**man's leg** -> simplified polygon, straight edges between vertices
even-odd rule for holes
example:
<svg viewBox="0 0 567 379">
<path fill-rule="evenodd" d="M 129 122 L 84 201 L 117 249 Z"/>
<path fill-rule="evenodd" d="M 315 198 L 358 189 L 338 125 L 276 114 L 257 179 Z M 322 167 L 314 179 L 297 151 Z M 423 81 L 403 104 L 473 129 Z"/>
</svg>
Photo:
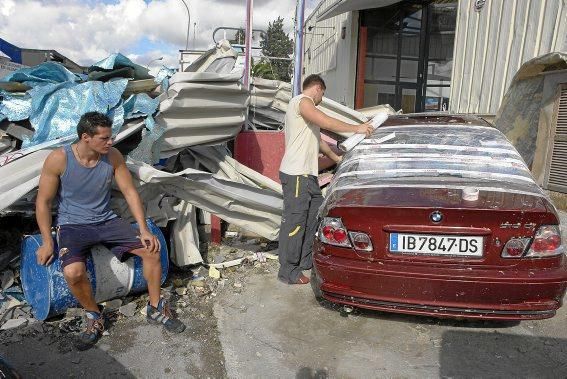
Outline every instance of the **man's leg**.
<svg viewBox="0 0 567 379">
<path fill-rule="evenodd" d="M 319 209 L 323 201 L 323 199 L 317 178 L 313 176 L 309 176 L 309 190 L 311 197 L 306 225 L 306 229 L 302 249 L 300 264 L 300 268 L 303 270 L 308 270 L 312 268 L 312 250 L 316 232 L 318 226 L 317 217 Z"/>
<path fill-rule="evenodd" d="M 161 286 L 161 273 L 162 269 L 161 266 L 160 253 L 152 254 L 144 248 L 138 248 L 129 252 L 142 258 L 143 272 L 144 277 L 147 281 L 148 287 L 149 302 L 153 307 L 157 307 L 160 300 Z"/>
<path fill-rule="evenodd" d="M 67 265 L 63 268 L 64 277 L 72 294 L 86 311 L 93 312 L 100 312 L 97 304 L 93 296 L 92 287 L 87 275 L 85 262 L 75 262 Z"/>
<path fill-rule="evenodd" d="M 97 242 L 97 238 L 96 227 L 85 225 L 65 225 L 59 227 L 57 235 L 58 239 L 59 257 L 66 282 L 72 294 L 86 311 L 87 321 L 86 329 L 78 335 L 75 344 L 76 348 L 80 350 L 85 350 L 94 346 L 104 331 L 105 327 L 105 320 L 99 309 L 94 297 L 91 284 L 88 278 L 86 267 L 86 258 L 91 246 Z"/>
<path fill-rule="evenodd" d="M 149 301 L 147 307 L 147 318 L 148 322 L 163 325 L 167 330 L 178 333 L 185 329 L 185 325 L 174 317 L 165 299 L 160 298 L 161 288 L 161 275 L 162 271 L 161 262 L 161 251 L 153 253 L 147 250 L 140 240 L 135 231 L 128 223 L 118 217 L 109 221 L 98 229 L 105 244 L 112 246 L 111 250 L 120 261 L 127 259 L 129 254 L 138 255 L 142 260 L 143 270 L 143 274 L 148 286 Z"/>
<path fill-rule="evenodd" d="M 284 208 L 279 237 L 279 257 L 280 267 L 278 275 L 279 279 L 287 283 L 297 283 L 302 276 L 302 271 L 299 266 L 301 258 L 302 245 L 305 232 L 305 226 L 307 221 L 309 202 L 309 194 L 307 190 L 307 177 L 301 175 L 297 176 L 287 175 L 280 172 L 280 177 L 282 184 L 284 203 Z"/>
</svg>

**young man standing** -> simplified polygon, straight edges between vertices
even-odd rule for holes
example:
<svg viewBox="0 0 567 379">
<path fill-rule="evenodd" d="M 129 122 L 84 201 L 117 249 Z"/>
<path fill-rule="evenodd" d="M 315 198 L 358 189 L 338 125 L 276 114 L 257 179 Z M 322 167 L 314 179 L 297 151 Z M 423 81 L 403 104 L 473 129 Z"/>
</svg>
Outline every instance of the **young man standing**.
<svg viewBox="0 0 567 379">
<path fill-rule="evenodd" d="M 280 266 L 278 278 L 286 284 L 307 284 L 310 280 L 301 272 L 312 268 L 312 248 L 317 225 L 317 213 L 323 199 L 318 183 L 318 155 L 322 152 L 337 163 L 341 160 L 320 137 L 320 128 L 335 132 L 351 132 L 370 135 L 373 129 L 370 124 L 351 125 L 331 117 L 316 108 L 321 103 L 326 87 L 322 78 L 317 75 L 310 75 L 304 80 L 301 94 L 291 99 L 286 113 L 285 124 L 285 153 L 280 166 L 280 178 L 282 185 L 284 200 L 284 209 L 279 237 L 279 258 Z"/>
<path fill-rule="evenodd" d="M 86 330 L 78 336 L 76 346 L 80 351 L 92 347 L 102 335 L 105 325 L 104 319 L 94 298 L 92 289 L 87 275 L 85 262 L 92 246 L 101 243 L 109 247 L 111 251 L 120 261 L 124 261 L 132 254 L 140 256 L 143 262 L 143 274 L 148 284 L 149 300 L 147 307 L 147 320 L 152 323 L 162 324 L 170 332 L 183 332 L 185 325 L 173 317 L 165 300 L 160 295 L 161 266 L 159 240 L 147 229 L 142 203 L 121 153 L 113 147 L 111 120 L 102 113 L 90 112 L 82 116 L 77 127 L 79 142 L 56 150 L 49 154 L 42 169 L 36 203 L 36 216 L 44 244 L 37 251 L 38 264 L 49 265 L 53 259 L 54 246 L 51 234 L 52 219 L 51 212 L 53 199 L 57 197 L 58 206 L 57 217 L 57 233 L 60 261 L 66 281 L 72 293 L 86 311 L 87 321 Z M 131 212 L 139 226 L 139 237 L 133 228 L 110 209 L 110 194 L 113 177 L 127 202 Z"/>
</svg>

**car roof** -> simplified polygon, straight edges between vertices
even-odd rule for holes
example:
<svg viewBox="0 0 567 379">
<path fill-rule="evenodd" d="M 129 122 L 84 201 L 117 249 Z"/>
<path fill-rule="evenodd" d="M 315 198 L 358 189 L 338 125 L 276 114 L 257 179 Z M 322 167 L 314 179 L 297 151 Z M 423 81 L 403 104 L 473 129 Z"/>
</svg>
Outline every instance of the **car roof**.
<svg viewBox="0 0 567 379">
<path fill-rule="evenodd" d="M 407 187 L 462 188 L 473 186 L 481 190 L 522 193 L 538 196 L 545 196 L 544 192 L 535 182 L 529 169 L 517 151 L 502 133 L 480 118 L 467 115 L 433 114 L 391 115 L 371 136 L 363 141 L 344 156 L 329 189 L 330 192 L 341 189 L 358 188 Z"/>
<path fill-rule="evenodd" d="M 389 116 L 389 118 L 384 122 L 383 126 L 406 125 L 414 125 L 418 124 L 423 125 L 431 124 L 442 125 L 452 125 L 456 124 L 465 125 L 490 127 L 491 125 L 485 120 L 478 116 L 467 114 L 451 114 L 444 112 L 432 112 L 430 113 L 419 113 L 396 115 Z"/>
</svg>

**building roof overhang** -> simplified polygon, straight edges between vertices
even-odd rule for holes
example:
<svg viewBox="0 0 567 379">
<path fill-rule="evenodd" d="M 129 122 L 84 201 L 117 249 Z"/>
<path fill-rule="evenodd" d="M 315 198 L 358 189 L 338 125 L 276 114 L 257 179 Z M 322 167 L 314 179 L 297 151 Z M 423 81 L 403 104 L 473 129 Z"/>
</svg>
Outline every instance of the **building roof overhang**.
<svg viewBox="0 0 567 379">
<path fill-rule="evenodd" d="M 323 10 L 321 12 L 317 17 L 317 21 L 322 21 L 347 12 L 365 9 L 369 9 L 380 8 L 384 7 L 400 2 L 400 0 L 335 0 L 330 6 Z"/>
</svg>

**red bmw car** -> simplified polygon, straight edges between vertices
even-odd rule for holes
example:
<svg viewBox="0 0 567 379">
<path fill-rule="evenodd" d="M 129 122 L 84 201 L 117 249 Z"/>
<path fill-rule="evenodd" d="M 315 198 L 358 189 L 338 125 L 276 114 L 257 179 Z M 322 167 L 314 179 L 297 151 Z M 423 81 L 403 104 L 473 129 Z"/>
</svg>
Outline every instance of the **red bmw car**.
<svg viewBox="0 0 567 379">
<path fill-rule="evenodd" d="M 325 201 L 320 211 L 320 224 L 313 250 L 312 285 L 316 296 L 344 305 L 390 312 L 446 317 L 510 320 L 551 318 L 561 306 L 567 287 L 567 264 L 566 249 L 561 239 L 558 215 L 548 196 L 535 182 L 526 164 L 504 135 L 481 119 L 469 116 L 405 115 L 391 117 L 371 136 L 345 155 L 328 189 Z M 389 134 L 391 139 L 380 143 Z"/>
</svg>

